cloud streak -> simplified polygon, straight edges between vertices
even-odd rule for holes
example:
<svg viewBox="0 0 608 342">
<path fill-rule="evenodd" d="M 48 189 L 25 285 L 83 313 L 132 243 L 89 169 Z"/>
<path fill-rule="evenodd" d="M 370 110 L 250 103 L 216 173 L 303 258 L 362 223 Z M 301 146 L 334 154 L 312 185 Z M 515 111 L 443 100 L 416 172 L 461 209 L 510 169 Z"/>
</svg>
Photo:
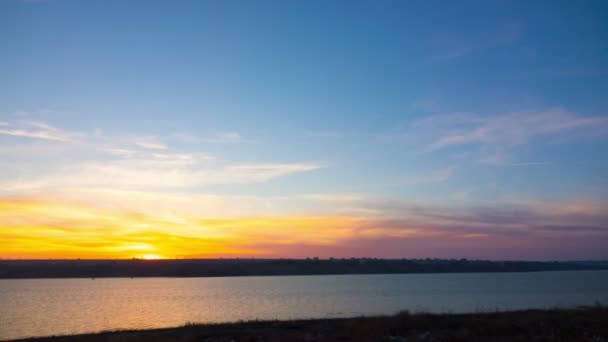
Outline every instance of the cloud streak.
<svg viewBox="0 0 608 342">
<path fill-rule="evenodd" d="M 204 141 L 214 143 L 221 143 L 226 144 L 243 142 L 244 140 L 242 136 L 237 132 L 220 132 L 215 134 L 211 137 L 206 139 L 204 139 Z"/>
<path fill-rule="evenodd" d="M 0 134 L 66 142 L 71 143 L 61 145 L 61 149 L 45 145 L 20 144 L 15 140 L 10 149 L 0 149 L 0 155 L 10 156 L 13 162 L 6 166 L 0 181 L 0 191 L 13 193 L 21 191 L 44 191 L 50 189 L 73 188 L 101 188 L 119 190 L 133 189 L 142 190 L 146 189 L 153 190 L 180 189 L 184 191 L 193 191 L 198 187 L 217 185 L 259 183 L 293 174 L 316 170 L 324 166 L 314 162 L 301 162 L 259 161 L 243 162 L 222 160 L 201 152 L 170 149 L 160 136 L 133 136 L 113 137 L 102 134 L 82 134 L 65 131 L 43 122 L 22 120 L 14 124 L 7 122 L 0 122 Z M 214 141 L 227 143 L 241 141 L 242 137 L 236 132 L 226 132 L 213 137 Z M 53 163 L 54 158 L 61 161 Z M 71 138 L 79 136 L 77 141 Z M 49 157 L 50 152 L 55 154 Z"/>
<path fill-rule="evenodd" d="M 48 140 L 62 142 L 69 142 L 74 140 L 78 136 L 75 133 L 60 129 L 43 122 L 35 121 L 22 120 L 14 123 L 4 122 L 0 123 L 0 134 L 16 137 L 24 138 Z"/>
<path fill-rule="evenodd" d="M 200 143 L 223 144 L 230 144 L 243 143 L 250 142 L 250 140 L 244 138 L 240 133 L 233 131 L 228 131 L 224 132 L 218 132 L 205 137 L 196 136 L 192 134 L 186 133 L 177 133 L 172 136 L 179 141 L 185 143 Z"/>
<path fill-rule="evenodd" d="M 602 201 L 584 200 L 562 201 L 524 201 L 508 203 L 503 203 L 499 206 L 482 206 L 452 207 L 397 201 L 377 201 L 364 204 L 370 212 L 376 212 L 375 216 L 395 218 L 384 222 L 398 230 L 401 226 L 418 227 L 427 231 L 431 231 L 441 234 L 448 234 L 516 237 L 525 239 L 548 238 L 554 237 L 553 232 L 558 228 L 562 233 L 561 239 L 567 235 L 576 236 L 587 236 L 597 234 L 608 236 L 608 203 Z"/>
<path fill-rule="evenodd" d="M 423 120 L 416 125 L 423 126 L 433 123 L 441 122 L 446 124 L 435 128 L 445 131 L 426 147 L 430 151 L 434 151 L 460 145 L 467 145 L 471 144 L 501 146 L 510 147 L 524 144 L 535 138 L 549 136 L 555 136 L 567 133 L 581 133 L 606 134 L 608 127 L 608 119 L 603 117 L 595 117 L 578 115 L 559 109 L 537 112 L 511 113 L 488 117 L 470 116 L 466 117 L 458 116 L 442 116 Z"/>
<path fill-rule="evenodd" d="M 148 149 L 159 150 L 166 150 L 168 147 L 165 143 L 161 142 L 158 138 L 150 136 L 151 137 L 142 137 L 135 140 L 134 143 L 137 146 Z"/>
<path fill-rule="evenodd" d="M 60 169 L 50 176 L 37 176 L 30 179 L 6 180 L 0 184 L 0 188 L 18 190 L 36 190 L 68 188 L 146 189 L 190 189 L 194 187 L 215 185 L 261 183 L 292 174 L 310 171 L 321 168 L 321 164 L 309 163 L 263 163 L 241 164 L 225 164 L 217 165 L 208 163 L 203 159 L 188 155 L 162 155 L 147 159 L 131 159 L 108 161 L 88 161 Z"/>
</svg>

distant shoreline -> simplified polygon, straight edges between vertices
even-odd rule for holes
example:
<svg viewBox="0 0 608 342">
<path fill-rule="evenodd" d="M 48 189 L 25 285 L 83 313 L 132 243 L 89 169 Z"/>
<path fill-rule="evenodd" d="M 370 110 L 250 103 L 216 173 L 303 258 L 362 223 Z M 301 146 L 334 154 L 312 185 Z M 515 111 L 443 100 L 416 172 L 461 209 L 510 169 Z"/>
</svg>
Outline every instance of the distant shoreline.
<svg viewBox="0 0 608 342">
<path fill-rule="evenodd" d="M 456 271 L 450 272 L 409 272 L 387 273 L 338 273 L 316 274 L 277 274 L 247 275 L 220 275 L 198 276 L 134 276 L 130 277 L 124 276 L 73 277 L 34 277 L 6 278 L 0 277 L 0 280 L 60 280 L 64 279 L 85 280 L 133 279 L 151 279 L 155 278 L 176 279 L 212 278 L 236 278 L 259 277 L 296 277 L 319 276 L 349 276 L 358 275 L 362 276 L 369 275 L 429 275 L 452 274 L 495 274 L 518 273 L 532 273 L 555 272 L 579 272 L 608 271 L 608 269 L 573 269 L 571 270 L 542 270 L 520 271 L 501 271 L 467 272 L 460 272 Z"/>
<path fill-rule="evenodd" d="M 143 330 L 129 330 L 73 335 L 29 338 L 14 341 L 64 342 L 73 341 L 164 341 L 168 340 L 193 341 L 355 341 L 440 341 L 448 340 L 459 341 L 519 341 L 542 340 L 583 341 L 606 341 L 608 337 L 608 308 L 600 306 L 571 309 L 533 310 L 481 313 L 457 314 L 431 314 L 421 313 L 415 314 L 403 313 L 391 316 L 319 319 L 284 321 L 258 321 L 212 324 L 190 324 L 180 327 Z"/>
<path fill-rule="evenodd" d="M 558 262 L 532 261 L 498 261 L 455 259 L 389 259 L 353 258 L 351 259 L 205 259 L 125 260 L 0 260 L 0 279 L 106 278 L 140 278 L 161 277 L 182 278 L 205 277 L 269 276 L 332 275 L 367 274 L 417 274 L 440 273 L 488 273 L 599 270 L 608 270 L 608 261 L 562 261 Z"/>
</svg>

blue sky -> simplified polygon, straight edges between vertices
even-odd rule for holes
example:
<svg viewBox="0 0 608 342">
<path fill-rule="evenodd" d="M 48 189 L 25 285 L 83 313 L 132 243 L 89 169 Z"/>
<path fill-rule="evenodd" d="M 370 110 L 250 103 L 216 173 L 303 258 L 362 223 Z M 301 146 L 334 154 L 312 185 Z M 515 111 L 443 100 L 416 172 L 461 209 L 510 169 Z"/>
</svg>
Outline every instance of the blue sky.
<svg viewBox="0 0 608 342">
<path fill-rule="evenodd" d="M 608 220 L 603 213 L 608 199 L 608 4 L 604 1 L 208 1 L 31 1 L 0 1 L 0 151 L 3 160 L 0 175 L 0 195 L 7 199 L 40 197 L 92 199 L 104 206 L 117 198 L 96 197 L 83 190 L 134 191 L 151 195 L 216 196 L 233 208 L 225 213 L 202 210 L 197 216 L 306 215 L 340 215 L 390 218 L 408 216 L 409 209 L 423 207 L 434 212 L 459 209 L 468 216 L 482 215 L 479 208 L 524 208 L 545 218 L 547 207 L 580 208 L 568 213 L 595 228 L 585 241 L 608 239 Z M 529 251 L 529 257 L 608 257 L 583 243 L 562 254 L 556 247 L 543 255 Z M 436 247 L 436 254 L 449 255 L 463 252 Z M 519 222 L 533 231 L 538 222 Z M 140 207 L 121 204 L 122 209 L 137 211 Z M 394 213 L 394 202 L 408 209 Z M 496 255 L 468 253 L 472 256 L 492 257 Z M 353 247 L 349 253 L 365 253 Z M 567 223 L 574 232 L 578 224 Z"/>
</svg>

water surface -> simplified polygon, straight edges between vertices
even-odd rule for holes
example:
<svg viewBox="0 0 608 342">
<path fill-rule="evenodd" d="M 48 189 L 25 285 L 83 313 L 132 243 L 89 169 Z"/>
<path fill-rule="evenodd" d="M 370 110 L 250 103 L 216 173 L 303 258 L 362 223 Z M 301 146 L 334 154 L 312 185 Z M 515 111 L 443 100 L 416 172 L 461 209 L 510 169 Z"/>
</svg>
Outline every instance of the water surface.
<svg viewBox="0 0 608 342">
<path fill-rule="evenodd" d="M 172 327 L 191 322 L 220 322 L 253 319 L 277 319 L 343 317 L 362 315 L 392 314 L 402 310 L 440 312 L 463 312 L 536 308 L 568 307 L 593 304 L 597 301 L 608 304 L 608 271 L 567 271 L 561 272 L 508 273 L 357 275 L 196 278 L 165 278 L 49 279 L 0 280 L 0 339 L 92 332 L 111 329 Z"/>
</svg>

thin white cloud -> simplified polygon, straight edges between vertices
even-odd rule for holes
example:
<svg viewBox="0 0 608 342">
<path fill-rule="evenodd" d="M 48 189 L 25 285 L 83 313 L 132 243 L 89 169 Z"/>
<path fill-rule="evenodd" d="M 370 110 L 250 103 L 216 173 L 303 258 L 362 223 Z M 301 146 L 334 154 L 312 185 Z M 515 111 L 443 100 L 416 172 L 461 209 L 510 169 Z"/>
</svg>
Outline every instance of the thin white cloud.
<svg viewBox="0 0 608 342">
<path fill-rule="evenodd" d="M 150 149 L 164 150 L 168 148 L 168 146 L 157 138 L 152 136 L 148 136 L 150 137 L 142 137 L 135 140 L 134 143 L 136 145 L 143 148 Z"/>
<path fill-rule="evenodd" d="M 37 121 L 22 120 L 13 123 L 5 122 L 1 122 L 0 134 L 5 135 L 23 138 L 39 139 L 63 142 L 69 142 L 74 140 L 78 135 L 75 133 L 60 129 L 43 122 Z"/>
<path fill-rule="evenodd" d="M 323 167 L 313 163 L 263 163 L 241 164 L 223 164 L 209 163 L 209 159 L 193 155 L 183 154 L 152 154 L 145 158 L 141 155 L 131 158 L 101 161 L 87 161 L 61 168 L 53 172 L 49 170 L 49 176 L 36 176 L 29 179 L 22 177 L 18 179 L 6 179 L 0 186 L 3 190 L 36 190 L 70 188 L 139 189 L 191 189 L 198 186 L 259 183 L 296 173 L 310 171 Z"/>
<path fill-rule="evenodd" d="M 202 143 L 225 144 L 244 143 L 249 141 L 242 136 L 239 132 L 231 131 L 227 131 L 223 132 L 218 132 L 208 135 L 204 137 L 197 136 L 189 133 L 177 133 L 172 136 L 179 141 L 185 143 Z"/>
<path fill-rule="evenodd" d="M 232 131 L 228 131 L 226 132 L 218 132 L 211 135 L 205 138 L 201 139 L 201 141 L 206 143 L 223 144 L 228 144 L 243 143 L 250 142 L 250 140 L 244 138 L 240 133 Z"/>
<path fill-rule="evenodd" d="M 289 174 L 315 170 L 323 167 L 322 165 L 314 163 L 259 163 L 257 164 L 250 164 L 234 165 L 226 167 L 220 172 L 215 174 L 216 178 L 209 175 L 206 178 L 208 182 L 219 184 L 225 183 L 227 179 L 232 183 L 251 183 L 264 182 L 274 178 L 281 177 Z"/>
<path fill-rule="evenodd" d="M 253 162 L 249 163 L 229 162 L 198 151 L 178 151 L 170 149 L 164 142 L 174 136 L 113 136 L 106 134 L 83 134 L 64 131 L 44 122 L 21 120 L 0 125 L 0 133 L 48 140 L 69 141 L 74 137 L 78 137 L 77 143 L 67 144 L 58 144 L 26 143 L 15 141 L 9 146 L 0 146 L 0 156 L 10 156 L 17 159 L 4 168 L 0 182 L 0 191 L 11 192 L 69 188 L 135 189 L 140 190 L 149 189 L 162 190 L 177 189 L 191 191 L 196 187 L 212 185 L 260 183 L 292 174 L 310 171 L 323 167 L 319 164 L 302 162 L 284 163 L 273 163 Z M 241 135 L 235 132 L 224 132 L 213 137 L 214 141 L 229 142 L 242 141 Z"/>
<path fill-rule="evenodd" d="M 101 150 L 112 155 L 118 156 L 127 157 L 135 155 L 137 151 L 131 149 L 117 148 L 103 148 Z"/>
<path fill-rule="evenodd" d="M 272 208 L 276 207 L 273 199 L 268 197 L 216 194 L 207 193 L 175 192 L 166 191 L 160 192 L 153 192 L 137 190 L 104 189 L 96 188 L 74 188 L 72 189 L 63 189 L 53 193 L 60 197 L 92 205 L 96 207 L 117 208 L 121 210 L 127 209 L 139 213 L 144 213 L 166 219 L 173 219 L 177 221 L 183 221 L 185 217 L 232 217 L 242 215 L 252 216 L 274 214 Z M 130 199 L 125 202 L 125 198 Z"/>
<path fill-rule="evenodd" d="M 427 147 L 427 151 L 434 151 L 460 145 L 475 144 L 489 146 L 500 146 L 506 148 L 524 144 L 532 139 L 543 136 L 556 136 L 583 131 L 588 134 L 592 131 L 597 133 L 604 134 L 608 132 L 608 118 L 578 115 L 559 109 L 537 112 L 511 113 L 489 117 L 471 116 L 465 117 L 441 116 L 425 120 L 415 124 L 417 130 L 429 122 L 443 124 L 428 128 L 427 133 L 438 135 Z"/>
</svg>

